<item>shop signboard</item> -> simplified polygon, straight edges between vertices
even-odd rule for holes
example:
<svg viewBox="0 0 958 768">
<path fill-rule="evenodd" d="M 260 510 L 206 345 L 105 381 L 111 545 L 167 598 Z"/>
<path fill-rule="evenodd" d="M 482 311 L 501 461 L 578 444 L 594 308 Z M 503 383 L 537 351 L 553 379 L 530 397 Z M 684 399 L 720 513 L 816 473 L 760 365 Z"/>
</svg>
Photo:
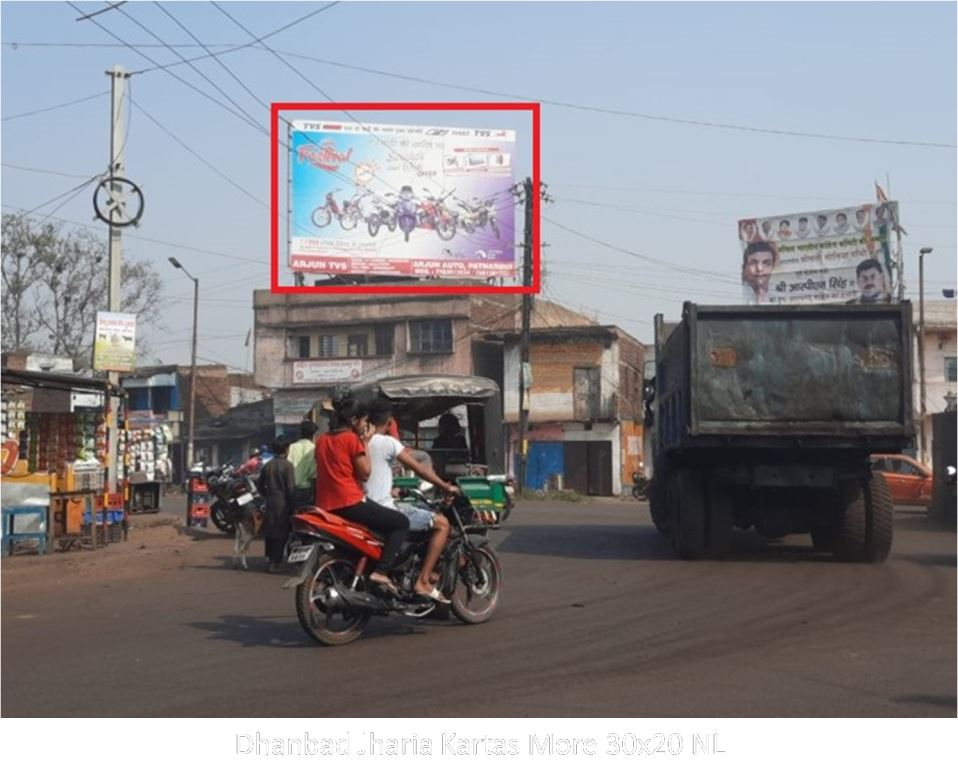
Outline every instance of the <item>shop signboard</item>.
<svg viewBox="0 0 958 768">
<path fill-rule="evenodd" d="M 117 371 L 122 372 L 134 370 L 136 366 L 135 341 L 136 323 L 136 315 L 110 312 L 97 312 L 94 342 L 94 352 L 93 369 L 101 371 Z"/>
<path fill-rule="evenodd" d="M 898 287 L 893 282 L 891 236 L 899 226 L 898 202 L 887 202 L 739 220 L 738 231 L 742 256 L 743 303 L 752 304 L 867 303 L 890 301 Z"/>
<path fill-rule="evenodd" d="M 515 276 L 515 201 L 511 193 L 515 160 L 515 131 L 398 125 L 376 125 L 319 120 L 293 122 L 290 137 L 291 222 L 289 267 L 296 273 L 395 275 L 444 278 L 480 278 Z"/>
<path fill-rule="evenodd" d="M 361 380 L 363 367 L 361 359 L 353 359 L 349 360 L 315 361 L 298 361 L 293 363 L 293 384 L 302 384 L 356 383 Z"/>
</svg>

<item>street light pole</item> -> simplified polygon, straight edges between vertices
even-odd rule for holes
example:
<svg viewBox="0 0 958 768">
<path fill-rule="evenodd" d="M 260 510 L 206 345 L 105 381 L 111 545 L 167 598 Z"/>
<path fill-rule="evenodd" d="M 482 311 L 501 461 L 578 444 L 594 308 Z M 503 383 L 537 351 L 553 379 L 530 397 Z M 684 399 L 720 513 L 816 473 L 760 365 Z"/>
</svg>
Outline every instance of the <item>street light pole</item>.
<svg viewBox="0 0 958 768">
<path fill-rule="evenodd" d="M 188 471 L 192 468 L 194 456 L 195 395 L 196 391 L 196 362 L 198 315 L 198 279 L 192 276 L 175 257 L 169 257 L 169 261 L 174 267 L 183 271 L 194 283 L 193 320 L 190 386 L 189 423 L 186 462 Z"/>
<path fill-rule="evenodd" d="M 926 385 L 925 380 L 925 335 L 923 265 L 925 255 L 933 251 L 932 247 L 922 247 L 919 252 L 919 323 L 918 356 L 920 393 L 919 398 L 919 433 L 920 437 L 919 450 L 919 459 L 925 460 L 926 455 L 925 446 Z"/>
</svg>

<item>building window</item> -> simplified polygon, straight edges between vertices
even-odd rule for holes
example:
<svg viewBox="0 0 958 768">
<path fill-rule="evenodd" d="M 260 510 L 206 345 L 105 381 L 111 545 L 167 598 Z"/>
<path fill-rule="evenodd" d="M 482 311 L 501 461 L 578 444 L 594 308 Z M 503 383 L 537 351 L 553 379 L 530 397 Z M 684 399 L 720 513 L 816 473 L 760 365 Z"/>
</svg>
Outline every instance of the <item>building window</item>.
<svg viewBox="0 0 958 768">
<path fill-rule="evenodd" d="M 955 382 L 958 378 L 958 358 L 954 357 L 944 357 L 945 379 L 948 382 Z"/>
<path fill-rule="evenodd" d="M 337 336 L 327 335 L 322 335 L 320 338 L 320 346 L 319 350 L 321 358 L 330 358 L 339 356 L 339 339 Z"/>
<path fill-rule="evenodd" d="M 290 339 L 291 357 L 298 358 L 306 358 L 310 357 L 310 340 L 309 336 L 295 336 Z"/>
<path fill-rule="evenodd" d="M 600 415 L 600 368 L 583 368 L 575 367 L 573 374 L 573 389 L 574 417 L 576 421 L 588 422 L 597 420 Z"/>
<path fill-rule="evenodd" d="M 414 353 L 449 353 L 453 351 L 452 334 L 452 320 L 447 319 L 443 320 L 412 321 L 409 325 L 410 333 L 410 351 Z"/>
<path fill-rule="evenodd" d="M 375 354 L 379 356 L 393 355 L 394 327 L 388 323 L 374 326 L 375 344 Z"/>
<path fill-rule="evenodd" d="M 347 338 L 347 357 L 354 358 L 362 358 L 368 356 L 368 336 L 365 334 L 350 334 Z"/>
</svg>

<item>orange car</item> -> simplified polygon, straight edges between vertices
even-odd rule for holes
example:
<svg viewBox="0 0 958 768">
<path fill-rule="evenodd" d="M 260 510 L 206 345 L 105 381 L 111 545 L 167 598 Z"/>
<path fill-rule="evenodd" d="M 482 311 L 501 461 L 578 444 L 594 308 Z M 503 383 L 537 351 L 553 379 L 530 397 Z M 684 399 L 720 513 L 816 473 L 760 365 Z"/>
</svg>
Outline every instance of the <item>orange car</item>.
<svg viewBox="0 0 958 768">
<path fill-rule="evenodd" d="M 893 502 L 900 505 L 927 505 L 931 503 L 933 476 L 931 469 L 911 457 L 904 455 L 894 455 L 876 454 L 871 457 L 872 468 L 884 475 L 890 490 Z"/>
</svg>

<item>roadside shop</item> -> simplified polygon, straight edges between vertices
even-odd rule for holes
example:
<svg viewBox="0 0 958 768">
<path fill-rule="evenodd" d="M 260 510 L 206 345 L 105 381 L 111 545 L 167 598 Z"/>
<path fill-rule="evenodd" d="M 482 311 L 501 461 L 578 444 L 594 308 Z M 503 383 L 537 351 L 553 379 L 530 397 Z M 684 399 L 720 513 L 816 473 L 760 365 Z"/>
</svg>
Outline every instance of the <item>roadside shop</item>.
<svg viewBox="0 0 958 768">
<path fill-rule="evenodd" d="M 68 374 L 4 369 L 0 381 L 0 406 L 3 443 L 3 473 L 0 485 L 3 527 L 3 554 L 11 554 L 24 548 L 42 553 L 74 547 L 96 547 L 127 538 L 128 524 L 126 512 L 122 431 L 125 406 L 124 392 L 106 380 Z M 111 445 L 111 429 L 116 435 Z"/>
</svg>

